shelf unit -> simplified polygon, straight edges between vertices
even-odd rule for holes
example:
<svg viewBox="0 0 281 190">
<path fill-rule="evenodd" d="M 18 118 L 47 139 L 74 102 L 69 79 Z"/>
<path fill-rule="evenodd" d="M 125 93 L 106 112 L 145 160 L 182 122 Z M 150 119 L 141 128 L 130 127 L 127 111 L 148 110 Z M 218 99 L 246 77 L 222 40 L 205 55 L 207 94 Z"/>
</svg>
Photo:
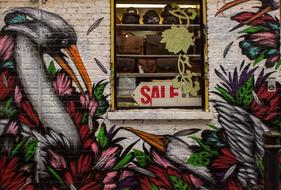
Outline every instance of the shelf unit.
<svg viewBox="0 0 281 190">
<path fill-rule="evenodd" d="M 115 82 L 113 94 L 114 100 L 113 99 L 114 108 L 121 109 L 139 108 L 139 106 L 130 95 L 122 96 L 117 92 L 124 92 L 117 90 L 122 90 L 125 86 L 123 88 L 119 88 L 119 80 L 127 80 L 126 77 L 136 81 L 136 88 L 140 82 L 149 82 L 154 80 L 152 79 L 169 81 L 179 75 L 179 73 L 158 73 L 139 73 L 137 67 L 134 73 L 118 73 L 115 66 L 114 74 Z M 133 7 L 137 8 L 141 19 L 145 12 L 149 10 L 154 9 L 160 14 L 166 4 L 171 3 L 171 1 L 169 0 L 115 0 L 115 14 L 113 20 L 117 17 L 121 20 L 123 14 L 126 8 Z M 132 33 L 137 36 L 145 37 L 145 35 L 157 34 L 161 34 L 161 32 L 171 28 L 173 26 L 185 26 L 185 24 L 162 24 L 162 17 L 160 24 L 143 24 L 140 19 L 140 24 L 120 24 L 114 23 L 115 38 L 119 35 L 128 32 Z M 203 89 L 204 68 L 199 69 L 200 65 L 204 63 L 204 54 L 201 48 L 202 41 L 200 40 L 200 46 L 191 46 L 188 56 L 192 62 L 192 66 L 196 65 L 195 68 L 186 68 L 195 73 L 195 80 L 200 80 L 200 85 Z M 162 58 L 178 58 L 179 55 L 172 54 L 152 55 L 118 54 L 115 45 L 114 48 L 114 65 L 121 58 L 130 58 L 135 59 L 135 64 L 137 65 L 139 59 Z M 204 103 L 202 94 L 204 94 L 204 90 L 201 90 L 198 96 L 190 98 L 188 105 L 180 106 L 163 106 L 163 108 L 201 108 Z M 201 3 L 197 0 L 176 0 L 172 2 L 176 2 L 182 8 L 187 8 L 190 4 L 190 8 L 201 8 Z M 197 24 L 197 21 L 190 24 L 188 30 L 194 33 L 202 33 L 202 23 Z M 199 106 L 199 101 L 203 104 Z M 116 41 L 114 40 L 114 44 L 116 45 Z M 149 51 L 144 51 L 145 53 Z"/>
</svg>

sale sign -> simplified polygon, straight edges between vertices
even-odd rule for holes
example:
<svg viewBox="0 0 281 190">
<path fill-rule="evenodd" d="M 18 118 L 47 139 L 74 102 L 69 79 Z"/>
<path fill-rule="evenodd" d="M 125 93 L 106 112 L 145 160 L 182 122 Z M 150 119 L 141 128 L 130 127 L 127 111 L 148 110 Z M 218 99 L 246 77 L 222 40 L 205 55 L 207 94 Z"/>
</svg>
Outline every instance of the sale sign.
<svg viewBox="0 0 281 190">
<path fill-rule="evenodd" d="M 134 91 L 133 90 L 132 96 L 139 106 L 144 107 L 176 107 L 197 106 L 201 106 L 201 97 L 191 97 L 184 94 L 183 94 L 181 90 L 173 87 L 172 82 L 162 81 L 158 81 L 160 82 L 141 82 Z"/>
</svg>

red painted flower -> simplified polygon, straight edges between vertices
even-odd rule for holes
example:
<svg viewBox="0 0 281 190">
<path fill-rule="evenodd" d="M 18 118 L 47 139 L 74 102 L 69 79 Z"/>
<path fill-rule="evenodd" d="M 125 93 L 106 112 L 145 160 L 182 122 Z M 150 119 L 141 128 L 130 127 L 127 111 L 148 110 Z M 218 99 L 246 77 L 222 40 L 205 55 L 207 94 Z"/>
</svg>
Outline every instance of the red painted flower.
<svg viewBox="0 0 281 190">
<path fill-rule="evenodd" d="M 34 188 L 33 187 L 28 179 L 28 176 L 24 173 L 23 168 L 20 168 L 19 160 L 21 159 L 17 158 L 14 158 L 10 160 L 8 158 L 6 155 L 2 155 L 0 158 L 0 189 L 11 190 L 16 190 L 20 189 L 25 190 L 31 190 Z"/>
<path fill-rule="evenodd" d="M 221 151 L 221 155 L 212 163 L 212 167 L 214 167 L 216 169 L 228 170 L 231 167 L 237 163 L 236 157 L 233 154 L 230 150 L 226 148 L 222 148 Z"/>
<path fill-rule="evenodd" d="M 266 84 L 263 84 L 258 91 L 257 94 L 259 101 L 253 101 L 250 107 L 254 115 L 263 120 L 267 121 L 273 119 L 278 116 L 280 112 L 279 109 L 279 104 L 281 100 L 281 96 L 280 98 L 279 93 L 280 90 L 278 90 L 274 92 L 269 92 L 267 88 Z"/>
<path fill-rule="evenodd" d="M 15 77 L 7 71 L 5 70 L 0 73 L 0 101 L 6 99 L 9 94 L 14 87 L 15 85 Z"/>
</svg>

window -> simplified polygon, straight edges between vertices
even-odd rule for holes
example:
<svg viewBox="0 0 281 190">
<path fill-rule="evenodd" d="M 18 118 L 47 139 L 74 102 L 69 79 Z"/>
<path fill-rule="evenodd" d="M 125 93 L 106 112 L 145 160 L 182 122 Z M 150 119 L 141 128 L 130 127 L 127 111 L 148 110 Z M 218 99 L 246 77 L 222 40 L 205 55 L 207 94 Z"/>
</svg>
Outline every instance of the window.
<svg viewBox="0 0 281 190">
<path fill-rule="evenodd" d="M 206 85 L 204 69 L 205 61 L 203 31 L 203 15 L 202 2 L 199 0 L 176 0 L 172 2 L 167 0 L 114 0 L 114 42 L 113 63 L 114 87 L 112 92 L 113 96 L 113 106 L 118 109 L 143 108 L 205 108 L 205 87 Z"/>
</svg>

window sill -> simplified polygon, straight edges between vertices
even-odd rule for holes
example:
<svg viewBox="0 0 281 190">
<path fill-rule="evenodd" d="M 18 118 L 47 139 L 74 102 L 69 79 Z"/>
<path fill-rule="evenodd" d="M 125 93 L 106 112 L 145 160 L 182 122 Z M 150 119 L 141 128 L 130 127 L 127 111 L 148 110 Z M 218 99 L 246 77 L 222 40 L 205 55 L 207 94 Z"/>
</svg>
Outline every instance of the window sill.
<svg viewBox="0 0 281 190">
<path fill-rule="evenodd" d="M 108 112 L 107 118 L 110 120 L 212 120 L 214 117 L 213 113 L 209 112 L 205 112 L 201 110 L 180 110 L 176 109 L 174 110 L 168 109 L 170 110 L 121 110 L 110 112 Z"/>
</svg>

